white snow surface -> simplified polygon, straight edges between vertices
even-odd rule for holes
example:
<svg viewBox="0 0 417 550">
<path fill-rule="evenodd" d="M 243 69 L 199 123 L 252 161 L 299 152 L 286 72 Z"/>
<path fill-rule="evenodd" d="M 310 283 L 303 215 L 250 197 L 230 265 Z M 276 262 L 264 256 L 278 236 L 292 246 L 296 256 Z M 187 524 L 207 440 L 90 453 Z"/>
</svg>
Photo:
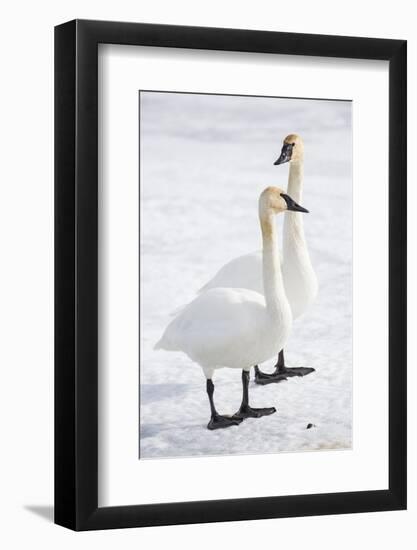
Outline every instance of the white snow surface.
<svg viewBox="0 0 417 550">
<path fill-rule="evenodd" d="M 352 434 L 352 235 L 351 102 L 141 92 L 140 141 L 141 178 L 141 280 L 140 427 L 140 458 L 150 458 L 269 453 L 351 448 Z M 276 406 L 277 412 L 273 416 L 246 420 L 239 426 L 213 431 L 206 430 L 209 408 L 202 369 L 183 354 L 152 349 L 176 310 L 192 300 L 200 288 L 227 262 L 237 256 L 260 249 L 261 243 L 257 207 L 258 194 L 269 184 L 287 189 L 288 165 L 272 166 L 280 152 L 283 138 L 293 132 L 299 133 L 305 142 L 305 169 L 303 205 L 310 210 L 304 221 L 307 240 L 319 283 L 319 295 L 313 307 L 295 323 L 285 352 L 288 366 L 314 366 L 316 373 L 267 386 L 258 386 L 251 382 L 249 390 L 250 403 L 254 406 Z M 216 407 L 220 413 L 231 414 L 238 409 L 242 394 L 241 373 L 233 369 L 219 369 L 214 376 Z M 260 367 L 270 373 L 276 361 L 272 359 Z M 282 219 L 277 222 L 281 233 Z"/>
</svg>

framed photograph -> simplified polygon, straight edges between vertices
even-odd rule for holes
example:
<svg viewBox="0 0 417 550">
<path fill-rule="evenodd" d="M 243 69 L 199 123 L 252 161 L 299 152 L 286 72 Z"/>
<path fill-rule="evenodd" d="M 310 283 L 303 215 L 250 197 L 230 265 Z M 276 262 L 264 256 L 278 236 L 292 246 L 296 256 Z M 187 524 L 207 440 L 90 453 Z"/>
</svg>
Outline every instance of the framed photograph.
<svg viewBox="0 0 417 550">
<path fill-rule="evenodd" d="M 396 40 L 76 20 L 55 28 L 55 523 L 76 530 L 86 530 L 406 509 L 406 41 Z"/>
</svg>

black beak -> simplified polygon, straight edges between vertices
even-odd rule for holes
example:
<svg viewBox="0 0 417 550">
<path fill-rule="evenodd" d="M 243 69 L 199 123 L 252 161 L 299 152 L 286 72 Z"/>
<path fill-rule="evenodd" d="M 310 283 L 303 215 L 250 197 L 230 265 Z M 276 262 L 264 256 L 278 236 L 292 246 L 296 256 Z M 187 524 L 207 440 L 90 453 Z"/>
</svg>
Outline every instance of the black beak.
<svg viewBox="0 0 417 550">
<path fill-rule="evenodd" d="M 284 144 L 282 148 L 281 153 L 279 157 L 274 163 L 274 165 L 279 165 L 287 162 L 291 160 L 293 145 L 291 144 Z"/>
<path fill-rule="evenodd" d="M 283 197 L 287 204 L 287 210 L 290 211 L 300 212 L 305 213 L 309 213 L 309 211 L 294 201 L 289 195 L 282 193 L 281 196 Z"/>
</svg>

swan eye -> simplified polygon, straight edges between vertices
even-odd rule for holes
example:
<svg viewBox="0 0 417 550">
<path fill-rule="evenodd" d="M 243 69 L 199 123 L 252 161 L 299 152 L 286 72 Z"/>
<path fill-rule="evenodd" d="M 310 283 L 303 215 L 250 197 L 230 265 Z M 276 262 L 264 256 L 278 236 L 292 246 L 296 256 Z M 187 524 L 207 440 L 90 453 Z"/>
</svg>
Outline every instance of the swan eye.
<svg viewBox="0 0 417 550">
<path fill-rule="evenodd" d="M 290 144 L 292 145 L 293 148 L 295 145 L 295 143 Z"/>
</svg>

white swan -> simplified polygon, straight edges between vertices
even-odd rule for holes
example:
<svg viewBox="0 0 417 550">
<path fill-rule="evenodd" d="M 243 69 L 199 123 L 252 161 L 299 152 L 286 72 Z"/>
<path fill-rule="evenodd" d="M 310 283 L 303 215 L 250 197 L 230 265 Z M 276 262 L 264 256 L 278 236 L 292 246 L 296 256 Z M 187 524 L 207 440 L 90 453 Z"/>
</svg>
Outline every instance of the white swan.
<svg viewBox="0 0 417 550">
<path fill-rule="evenodd" d="M 285 289 L 291 308 L 294 319 L 300 317 L 315 300 L 318 290 L 318 282 L 310 258 L 304 233 L 303 217 L 300 213 L 286 212 L 284 223 L 283 255 L 282 268 Z M 201 290 L 206 290 L 218 287 L 236 287 L 254 290 L 263 294 L 262 269 L 262 253 L 258 251 L 237 258 L 224 265 L 217 273 Z M 302 202 L 304 154 L 304 146 L 302 138 L 296 134 L 290 134 L 284 140 L 280 156 L 274 164 L 278 165 L 288 162 L 290 163 L 287 193 L 298 203 Z M 255 379 L 257 383 L 265 384 L 272 382 L 278 382 L 290 376 L 303 376 L 315 370 L 311 368 L 289 368 L 285 366 L 284 351 L 280 350 L 274 373 L 270 375 L 261 372 L 256 365 L 255 370 Z"/>
<path fill-rule="evenodd" d="M 211 411 L 211 418 L 207 427 L 211 429 L 223 428 L 240 423 L 244 418 L 264 416 L 276 412 L 274 407 L 255 409 L 249 406 L 248 397 L 249 371 L 252 365 L 262 362 L 272 357 L 282 349 L 290 333 L 292 322 L 292 314 L 284 288 L 278 252 L 277 232 L 274 215 L 287 210 L 307 212 L 280 189 L 270 186 L 261 193 L 259 200 L 259 217 L 261 226 L 263 247 L 262 256 L 264 294 L 248 289 L 238 288 L 216 288 L 200 294 L 177 315 L 168 326 L 155 348 L 183 352 L 202 367 L 207 380 L 207 390 Z M 213 400 L 214 386 L 212 379 L 214 369 L 225 367 L 242 369 L 243 397 L 240 409 L 233 417 L 218 415 Z"/>
</svg>

